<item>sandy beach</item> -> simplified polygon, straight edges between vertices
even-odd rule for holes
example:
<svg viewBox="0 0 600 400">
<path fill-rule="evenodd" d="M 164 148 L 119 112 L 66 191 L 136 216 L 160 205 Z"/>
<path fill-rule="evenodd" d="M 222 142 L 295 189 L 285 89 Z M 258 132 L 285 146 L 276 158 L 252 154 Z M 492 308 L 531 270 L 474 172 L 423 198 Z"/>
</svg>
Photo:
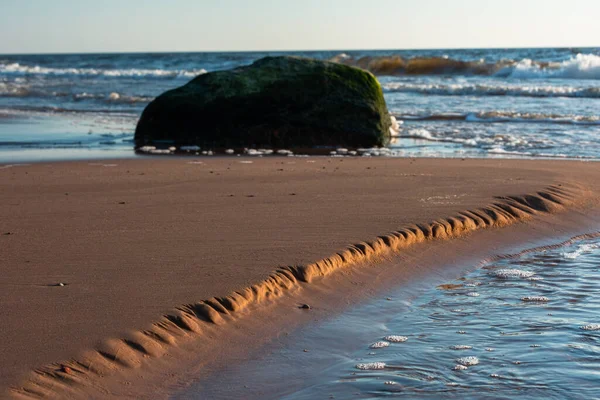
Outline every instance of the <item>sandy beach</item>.
<svg viewBox="0 0 600 400">
<path fill-rule="evenodd" d="M 208 367 L 229 358 L 242 359 L 255 346 L 281 333 L 281 328 L 308 323 L 316 316 L 330 314 L 376 292 L 378 287 L 412 276 L 442 270 L 444 261 L 456 257 L 456 249 L 481 257 L 502 244 L 569 233 L 587 233 L 598 220 L 600 170 L 595 162 L 535 160 L 381 159 L 275 157 L 271 158 L 153 158 L 111 161 L 42 163 L 27 165 L 0 165 L 0 246 L 1 250 L 0 333 L 0 391 L 18 398 L 77 398 L 144 397 L 150 388 L 158 398 L 168 395 L 167 385 L 181 386 L 191 377 L 180 370 L 201 358 Z M 330 302 L 321 315 L 293 305 Z M 427 262 L 416 265 L 413 258 L 432 246 L 438 246 Z M 360 266 L 389 264 L 385 273 L 373 281 L 372 270 Z M 263 319 L 248 317 L 262 312 Z"/>
</svg>

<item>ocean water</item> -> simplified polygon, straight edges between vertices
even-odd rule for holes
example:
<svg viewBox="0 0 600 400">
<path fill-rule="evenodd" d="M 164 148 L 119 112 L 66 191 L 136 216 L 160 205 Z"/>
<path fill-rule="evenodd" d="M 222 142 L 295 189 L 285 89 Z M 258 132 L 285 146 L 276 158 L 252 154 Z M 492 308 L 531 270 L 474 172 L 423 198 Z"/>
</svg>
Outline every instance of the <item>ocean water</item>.
<svg viewBox="0 0 600 400">
<path fill-rule="evenodd" d="M 533 249 L 474 266 L 472 271 L 458 279 L 423 291 L 413 297 L 407 297 L 405 288 L 365 305 L 357 307 L 330 321 L 323 322 L 293 337 L 271 351 L 264 349 L 260 357 L 189 389 L 177 399 L 226 398 L 248 398 L 300 400 L 311 399 L 349 399 L 402 398 L 436 399 L 445 398 L 474 399 L 598 399 L 600 347 L 600 238 L 597 234 L 554 246 Z"/>
<path fill-rule="evenodd" d="M 250 64 L 256 59 L 269 55 L 293 54 L 355 65 L 372 71 L 380 80 L 390 112 L 402 122 L 400 136 L 391 147 L 400 156 L 483 157 L 546 157 L 600 159 L 600 48 L 539 49 L 402 50 L 374 51 L 266 53 L 82 54 L 56 55 L 0 55 L 0 161 L 7 162 L 27 159 L 117 157 L 131 157 L 135 125 L 144 107 L 158 94 L 184 84 L 198 74 Z"/>
</svg>

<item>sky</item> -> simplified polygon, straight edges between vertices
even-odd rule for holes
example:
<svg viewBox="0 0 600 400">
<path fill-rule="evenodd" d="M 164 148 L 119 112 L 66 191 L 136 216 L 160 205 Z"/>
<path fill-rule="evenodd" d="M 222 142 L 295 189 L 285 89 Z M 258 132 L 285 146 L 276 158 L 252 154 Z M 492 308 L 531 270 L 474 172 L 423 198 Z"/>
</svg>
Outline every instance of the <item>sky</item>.
<svg viewBox="0 0 600 400">
<path fill-rule="evenodd" d="M 0 53 L 156 52 L 169 51 L 326 50 L 503 47 L 571 47 L 600 46 L 600 0 L 336 0 L 51 0 L 0 0 Z"/>
</svg>

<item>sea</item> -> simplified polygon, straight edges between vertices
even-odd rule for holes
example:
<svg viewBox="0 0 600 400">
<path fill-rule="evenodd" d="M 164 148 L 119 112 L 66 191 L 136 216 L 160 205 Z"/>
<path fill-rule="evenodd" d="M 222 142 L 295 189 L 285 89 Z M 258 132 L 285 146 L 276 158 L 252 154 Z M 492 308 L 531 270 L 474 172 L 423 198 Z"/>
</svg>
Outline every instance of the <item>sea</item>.
<svg viewBox="0 0 600 400">
<path fill-rule="evenodd" d="M 320 321 L 300 332 L 296 332 L 267 346 L 250 362 L 232 366 L 191 386 L 172 399 L 225 399 L 232 398 L 301 400 L 324 399 L 374 399 L 391 398 L 414 399 L 598 399 L 600 347 L 600 238 L 597 232 L 570 240 L 494 257 L 465 267 L 466 274 L 435 287 L 413 289 L 402 287 L 375 297 L 370 303 L 357 306 L 330 320 Z"/>
<path fill-rule="evenodd" d="M 530 48 L 523 49 L 386 50 L 366 51 L 165 53 L 0 55 L 0 162 L 133 157 L 133 135 L 137 121 L 146 105 L 162 92 L 182 85 L 200 74 L 247 65 L 264 56 L 294 55 L 334 61 L 367 69 L 378 77 L 390 112 L 401 122 L 399 135 L 384 154 L 403 157 L 495 157 L 600 159 L 600 48 Z"/>
</svg>

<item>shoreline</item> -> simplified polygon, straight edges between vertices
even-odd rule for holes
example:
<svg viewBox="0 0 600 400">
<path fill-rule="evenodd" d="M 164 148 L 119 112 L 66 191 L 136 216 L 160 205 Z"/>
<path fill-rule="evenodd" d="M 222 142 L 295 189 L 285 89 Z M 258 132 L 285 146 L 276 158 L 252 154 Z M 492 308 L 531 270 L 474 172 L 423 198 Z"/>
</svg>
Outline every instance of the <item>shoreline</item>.
<svg viewBox="0 0 600 400">
<path fill-rule="evenodd" d="M 150 364 L 165 366 L 176 361 L 172 356 L 158 357 L 161 353 L 177 353 L 189 343 L 199 341 L 188 339 L 192 337 L 203 337 L 202 331 L 209 335 L 199 342 L 207 342 L 220 326 L 237 325 L 239 321 L 236 313 L 240 312 L 241 318 L 245 318 L 249 312 L 242 309 L 248 307 L 253 308 L 252 302 L 256 301 L 270 309 L 272 313 L 281 316 L 281 307 L 276 305 L 282 302 L 276 299 L 287 293 L 308 292 L 305 286 L 318 286 L 325 282 L 335 282 L 342 285 L 341 279 L 356 274 L 355 270 L 363 270 L 363 283 L 373 278 L 364 272 L 367 268 L 346 268 L 359 262 L 371 265 L 387 264 L 375 262 L 390 257 L 400 249 L 402 254 L 410 254 L 413 249 L 406 250 L 406 246 L 430 249 L 436 243 L 470 242 L 476 235 L 480 243 L 493 247 L 495 241 L 488 232 L 499 233 L 504 230 L 495 228 L 504 225 L 512 225 L 508 229 L 523 233 L 527 228 L 538 234 L 545 229 L 550 230 L 545 234 L 581 227 L 582 221 L 597 220 L 580 212 L 596 208 L 598 203 L 597 178 L 600 173 L 583 163 L 571 162 L 558 168 L 553 162 L 501 160 L 472 161 L 423 159 L 411 160 L 357 160 L 299 159 L 286 162 L 294 162 L 293 167 L 279 159 L 263 160 L 238 158 L 231 161 L 225 159 L 203 160 L 201 164 L 184 163 L 182 159 L 168 160 L 133 160 L 120 162 L 115 168 L 102 168 L 102 164 L 97 166 L 65 164 L 40 164 L 16 169 L 8 181 L 5 176 L 0 176 L 4 185 L 11 181 L 17 193 L 15 197 L 2 199 L 10 204 L 16 200 L 29 202 L 30 211 L 39 205 L 36 198 L 42 190 L 58 208 L 66 205 L 55 196 L 72 198 L 72 194 L 84 194 L 84 207 L 74 210 L 84 212 L 92 222 L 110 223 L 109 233 L 118 233 L 123 227 L 134 228 L 125 222 L 140 222 L 140 217 L 148 217 L 148 211 L 164 212 L 168 218 L 173 210 L 168 207 L 174 202 L 165 202 L 164 193 L 170 191 L 169 200 L 177 200 L 174 204 L 183 208 L 180 212 L 193 210 L 194 206 L 203 205 L 205 212 L 198 215 L 206 215 L 206 209 L 221 213 L 221 219 L 213 219 L 211 227 L 227 230 L 210 245 L 214 246 L 220 244 L 221 251 L 214 254 L 223 256 L 223 251 L 230 251 L 232 244 L 222 240 L 227 237 L 234 239 L 235 245 L 247 244 L 242 253 L 228 255 L 238 262 L 238 268 L 242 268 L 250 255 L 258 257 L 263 253 L 255 253 L 257 243 L 266 249 L 276 249 L 267 256 L 273 261 L 260 269 L 256 266 L 246 265 L 246 276 L 253 269 L 253 275 L 242 277 L 241 282 L 260 282 L 259 276 L 267 276 L 277 264 L 286 266 L 261 286 L 242 293 L 242 286 L 235 270 L 229 270 L 232 290 L 225 292 L 225 288 L 213 288 L 217 296 L 225 296 L 229 293 L 238 293 L 229 298 L 222 298 L 217 301 L 211 300 L 210 290 L 202 290 L 198 281 L 194 282 L 196 286 L 192 288 L 207 300 L 199 303 L 187 293 L 182 294 L 191 303 L 179 302 L 171 303 L 170 307 L 180 304 L 191 304 L 191 307 L 180 307 L 177 313 L 171 313 L 147 330 L 131 333 L 127 336 L 107 335 L 116 338 L 96 348 L 99 352 L 88 353 L 85 359 L 93 360 L 94 368 L 83 362 L 69 364 L 65 361 L 52 360 L 59 363 L 38 371 L 33 377 L 33 390 L 21 392 L 26 397 L 37 391 L 44 395 L 52 395 L 52 391 L 47 392 L 52 384 L 72 396 L 78 397 L 87 390 L 97 390 L 97 385 L 106 388 L 107 382 L 116 379 L 97 379 L 99 375 L 121 371 L 134 371 L 131 367 L 143 366 L 136 371 L 144 371 L 144 375 L 152 375 Z M 253 209 L 245 200 L 236 204 L 223 206 L 224 199 L 233 187 L 246 190 L 252 189 L 260 193 L 245 195 L 247 199 L 264 197 L 262 208 L 274 215 L 260 214 L 252 215 L 242 231 L 228 231 L 240 217 L 247 217 Z M 106 209 L 94 211 L 94 207 L 112 206 L 116 203 L 107 203 L 107 194 L 134 200 L 143 195 L 151 197 L 142 207 L 143 213 L 133 210 L 117 215 L 107 214 Z M 123 248 L 149 251 L 158 243 L 143 244 L 132 241 L 122 241 L 128 238 L 132 240 L 140 233 L 151 234 L 150 228 L 163 227 L 159 224 L 151 224 L 140 231 L 125 232 L 121 240 L 109 244 Z M 200 231 L 209 237 L 210 229 L 192 225 L 188 226 L 179 221 L 180 225 L 175 224 L 170 227 L 170 232 L 188 232 L 190 241 Z M 150 188 L 144 186 L 144 178 L 124 179 L 125 174 L 119 167 L 124 165 L 132 171 L 139 169 L 153 174 Z M 194 192 L 195 197 L 186 192 L 182 185 L 197 190 L 220 189 L 219 196 L 210 199 L 207 193 L 200 201 L 196 197 L 202 192 Z M 187 251 L 194 242 L 179 239 L 170 243 L 171 252 L 179 253 Z M 157 314 L 155 305 L 151 310 L 146 310 L 146 316 L 136 321 L 121 321 L 122 326 L 140 329 L 139 322 L 145 320 L 148 325 L 148 315 Z M 141 286 L 143 282 L 156 283 L 156 277 L 140 266 L 137 272 L 145 272 L 134 285 Z M 163 282 L 162 293 L 180 289 L 184 279 Z M 381 209 L 376 205 L 401 197 L 403 208 Z M 49 208 L 47 222 L 53 222 L 59 229 L 62 222 Z M 107 249 L 119 250 L 103 244 L 92 254 L 96 256 L 105 253 Z M 90 238 L 101 239 L 105 236 L 94 235 L 94 226 L 88 226 L 89 232 L 75 231 L 79 234 L 92 234 Z M 405 278 L 420 274 L 414 267 L 401 273 Z M 326 279 L 317 279 L 317 285 L 308 285 L 302 281 L 309 282 L 317 277 L 329 274 L 339 269 Z M 218 175 L 224 176 L 233 169 L 238 170 L 234 177 L 215 179 Z M 279 172 L 285 172 L 285 168 L 290 168 L 293 176 L 282 179 Z M 570 208 L 571 212 L 563 213 L 556 217 L 551 214 L 565 207 Z M 71 182 L 71 186 L 60 183 L 65 177 L 86 183 Z M 20 217 L 18 213 L 3 216 L 16 223 Z M 356 243 L 330 258 L 330 253 L 344 249 L 343 243 Z M 208 171 L 188 171 L 200 165 L 212 168 Z M 132 276 L 117 269 L 108 272 L 130 278 Z M 472 234 L 462 235 L 489 225 L 491 229 Z M 195 269 L 190 265 L 182 269 L 183 277 Z M 49 183 L 39 176 L 54 175 L 55 180 Z M 62 233 L 66 235 L 72 235 L 73 226 L 67 226 Z M 96 203 L 90 204 L 91 199 L 100 196 L 103 204 Z M 325 296 L 342 289 L 337 287 L 321 294 Z M 459 239 L 435 241 L 429 239 L 443 238 L 458 237 Z M 573 224 L 568 228 L 557 222 L 562 215 L 565 225 Z M 75 192 L 64 192 L 65 187 L 76 187 Z M 149 258 L 150 265 L 165 261 Z M 498 199 L 494 197 L 508 195 L 521 197 Z M 8 252 L 13 256 L 19 253 L 19 246 L 11 248 L 15 254 Z M 32 182 L 26 181 L 30 171 L 35 177 Z M 141 300 L 144 291 L 138 288 L 136 294 Z M 472 210 L 454 218 L 449 218 L 464 210 Z M 15 229 L 15 237 L 28 231 Z M 304 200 L 288 202 L 303 195 L 307 196 Z M 78 251 L 67 245 L 71 256 Z M 36 238 L 26 244 L 35 248 Z M 102 268 L 92 268 L 92 272 L 103 273 Z M 204 272 L 219 271 L 216 265 Z M 225 210 L 235 214 L 228 217 L 222 214 Z M 202 260 L 207 264 L 218 259 L 214 258 Z M 295 185 L 296 192 L 289 193 L 289 187 Z M 68 282 L 67 289 L 80 284 Z M 569 190 L 565 190 L 570 181 L 575 184 Z M 453 250 L 447 249 L 441 254 L 450 255 Z M 437 221 L 430 225 L 422 225 L 429 220 Z M 57 243 L 65 242 L 68 237 L 61 237 Z M 239 161 L 252 161 L 252 164 L 239 164 Z M 287 233 L 290 242 L 280 238 Z M 224 277 L 217 277 L 209 280 L 223 281 Z M 115 204 L 126 206 L 128 201 L 122 201 Z M 344 207 L 339 207 L 339 199 L 344 200 Z M 122 297 L 123 293 L 115 291 L 113 295 Z M 537 223 L 529 223 L 531 214 Z M 185 342 L 181 345 L 172 346 L 173 342 Z M 96 234 L 108 231 L 97 228 Z M 282 197 L 282 186 L 288 193 Z M 110 393 L 116 393 L 118 388 L 111 388 Z M 298 249 L 299 253 L 290 253 L 291 249 Z M 40 329 L 30 323 L 31 330 Z M 384 235 L 393 230 L 398 234 Z M 93 225 L 86 221 L 78 221 L 86 225 Z M 264 235 L 263 231 L 272 231 L 270 235 Z M 326 232 L 315 235 L 314 230 Z M 302 318 L 313 318 L 312 309 L 311 314 Z M 167 172 L 159 167 L 170 167 Z M 17 172 L 24 181 L 18 181 Z M 291 225 L 296 229 L 285 231 Z M 113 301 L 112 307 L 121 305 Z M 330 238 L 323 243 L 324 235 Z M 466 192 L 463 197 L 457 197 L 462 192 Z M 532 197 L 522 196 L 532 192 Z M 15 264 L 18 257 L 11 257 Z M 506 164 L 518 164 L 515 168 Z M 409 227 L 415 222 L 421 225 Z M 258 225 L 262 229 L 256 229 L 253 224 Z M 368 172 L 379 167 L 379 171 Z M 405 225 L 407 229 L 397 231 Z M 313 263 L 320 258 L 323 262 Z M 413 178 L 410 184 L 405 180 Z M 353 219 L 347 219 L 354 212 Z M 544 229 L 544 219 L 548 225 Z M 484 241 L 481 236 L 489 236 Z M 89 252 L 80 256 L 90 256 Z M 585 191 L 579 188 L 586 185 Z M 360 242 L 369 239 L 370 243 Z M 191 258 L 182 257 L 180 261 Z M 240 257 L 246 253 L 246 259 Z M 108 258 L 99 261 L 108 262 Z M 99 186 L 105 190 L 98 191 Z M 113 225 L 117 220 L 120 224 Z M 197 172 L 202 172 L 201 178 Z M 70 345 L 68 341 L 63 346 Z"/>
<path fill-rule="evenodd" d="M 315 319 L 312 323 L 289 329 L 251 352 L 244 358 L 231 363 L 222 362 L 220 367 L 208 372 L 201 370 L 188 374 L 190 384 L 186 387 L 176 387 L 168 399 L 218 399 L 233 398 L 256 399 L 276 399 L 289 397 L 314 398 L 315 388 L 330 385 L 336 382 L 352 380 L 357 377 L 344 374 L 340 376 L 340 369 L 347 370 L 349 359 L 356 363 L 357 344 L 372 343 L 376 339 L 397 331 L 398 320 L 413 308 L 414 301 L 433 289 L 447 291 L 446 286 L 451 286 L 482 267 L 493 265 L 502 260 L 518 258 L 526 254 L 549 250 L 561 249 L 574 242 L 600 237 L 600 230 L 588 234 L 578 235 L 561 242 L 549 239 L 542 239 L 538 246 L 525 249 L 520 245 L 501 249 L 508 252 L 493 257 L 449 262 L 448 267 L 438 268 L 424 276 L 415 277 L 398 285 L 389 285 L 341 310 Z M 411 326 L 407 325 L 400 332 L 412 332 Z M 347 392 L 346 396 L 351 397 L 354 392 Z M 511 252 L 513 248 L 519 249 L 515 254 Z M 319 391 L 324 395 L 330 391 Z M 341 393 L 337 392 L 335 397 L 339 398 Z M 568 234 L 559 236 L 565 238 Z"/>
<path fill-rule="evenodd" d="M 119 148 L 111 149 L 91 147 L 87 148 L 67 149 L 63 148 L 43 149 L 30 148 L 24 149 L 5 149 L 0 152 L 0 169 L 17 166 L 43 164 L 84 163 L 103 163 L 119 161 L 144 160 L 161 161 L 179 159 L 188 159 L 201 162 L 220 159 L 224 159 L 234 162 L 241 159 L 258 160 L 264 156 L 250 155 L 241 153 L 232 155 L 221 153 L 210 155 L 187 154 L 182 152 L 172 153 L 167 155 L 144 153 L 131 148 Z M 471 154 L 460 157 L 445 157 L 438 154 L 427 155 L 406 153 L 402 155 L 389 155 L 375 156 L 376 158 L 389 159 L 459 160 L 484 161 L 523 161 L 582 162 L 600 163 L 600 157 L 550 155 L 533 155 L 502 153 L 488 153 L 476 155 Z M 335 159 L 343 158 L 349 160 L 367 158 L 361 155 L 331 155 L 329 148 L 325 154 L 311 154 L 299 153 L 289 158 L 283 155 L 267 155 L 266 158 L 292 160 L 301 160 L 306 158 Z M 394 138 L 416 142 L 431 142 L 431 140 L 413 136 L 398 136 Z M 92 153 L 93 157 L 65 157 L 65 152 L 73 152 L 78 153 Z M 28 153 L 40 153 L 42 156 L 21 158 L 20 155 Z M 400 146 L 389 146 L 384 148 L 395 151 L 403 148 Z M 12 156 L 9 159 L 2 153 L 8 153 Z M 434 143 L 439 143 L 444 141 L 433 140 Z M 51 153 L 59 153 L 56 157 Z"/>
</svg>

